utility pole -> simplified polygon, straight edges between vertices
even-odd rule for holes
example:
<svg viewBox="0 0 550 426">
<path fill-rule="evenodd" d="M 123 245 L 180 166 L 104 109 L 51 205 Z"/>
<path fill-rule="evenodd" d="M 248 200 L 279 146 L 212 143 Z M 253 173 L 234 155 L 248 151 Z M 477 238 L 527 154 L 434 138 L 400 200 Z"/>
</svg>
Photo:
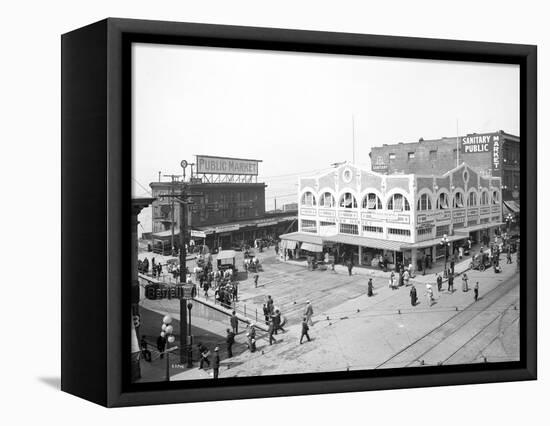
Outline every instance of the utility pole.
<svg viewBox="0 0 550 426">
<path fill-rule="evenodd" d="M 171 253 L 173 257 L 175 250 L 175 186 L 180 176 L 172 174 L 163 176 L 171 178 L 171 195 L 170 193 L 171 201 Z M 162 253 L 164 256 L 164 248 Z"/>
</svg>

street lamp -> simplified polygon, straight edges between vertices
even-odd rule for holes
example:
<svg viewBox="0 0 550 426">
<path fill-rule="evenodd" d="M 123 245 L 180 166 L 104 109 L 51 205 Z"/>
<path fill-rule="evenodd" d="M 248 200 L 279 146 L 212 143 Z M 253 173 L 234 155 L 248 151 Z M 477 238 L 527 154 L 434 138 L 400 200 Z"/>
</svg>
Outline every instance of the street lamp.
<svg viewBox="0 0 550 426">
<path fill-rule="evenodd" d="M 448 239 L 447 234 L 444 234 L 442 238 L 441 237 L 440 245 L 444 247 L 445 247 L 445 261 L 444 266 L 444 277 L 447 277 L 448 273 L 447 272 L 447 263 L 449 252 L 449 247 L 450 243 Z"/>
<path fill-rule="evenodd" d="M 188 313 L 189 317 L 188 322 L 188 337 L 189 341 L 187 345 L 187 365 L 188 369 L 193 367 L 192 358 L 192 341 L 191 320 L 191 310 L 193 306 L 193 305 L 190 301 L 187 305 Z"/>
<path fill-rule="evenodd" d="M 514 218 L 512 214 L 510 213 L 509 212 L 505 218 L 505 220 L 507 224 L 507 232 L 510 233 L 510 230 L 511 224 L 514 220 Z"/>
<path fill-rule="evenodd" d="M 176 347 L 172 347 L 169 351 L 168 346 L 169 343 L 174 343 L 175 337 L 173 334 L 173 326 L 171 325 L 172 319 L 170 315 L 166 315 L 163 319 L 163 323 L 161 327 L 161 331 L 160 336 L 166 339 L 166 344 L 164 349 L 164 353 L 166 356 L 166 381 L 170 381 L 170 371 L 169 356 L 170 352 L 176 349 Z"/>
</svg>

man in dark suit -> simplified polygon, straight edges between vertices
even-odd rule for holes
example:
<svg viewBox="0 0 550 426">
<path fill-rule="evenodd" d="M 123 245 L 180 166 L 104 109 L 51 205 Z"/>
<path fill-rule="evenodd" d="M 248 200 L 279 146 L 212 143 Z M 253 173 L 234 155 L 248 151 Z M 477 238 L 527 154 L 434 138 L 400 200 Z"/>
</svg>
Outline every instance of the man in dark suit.
<svg viewBox="0 0 550 426">
<path fill-rule="evenodd" d="M 232 311 L 232 315 L 230 319 L 230 324 L 233 332 L 236 336 L 238 333 L 238 319 L 235 311 Z"/>
<path fill-rule="evenodd" d="M 157 339 L 157 348 L 160 354 L 160 356 L 161 360 L 164 356 L 164 352 L 166 347 L 166 343 L 167 341 L 165 337 L 161 335 L 159 335 Z"/>
<path fill-rule="evenodd" d="M 218 379 L 219 369 L 220 364 L 219 351 L 219 347 L 214 348 L 214 355 L 212 360 L 213 376 L 214 379 Z"/>
<path fill-rule="evenodd" d="M 448 291 L 452 293 L 453 291 L 454 293 L 453 283 L 454 285 L 454 275 L 451 273 L 450 272 L 448 279 Z"/>
<path fill-rule="evenodd" d="M 302 323 L 302 329 L 301 333 L 300 344 L 302 344 L 302 339 L 303 341 L 304 336 L 307 337 L 308 341 L 311 341 L 310 337 L 308 333 L 309 327 L 307 323 L 307 319 L 308 318 L 304 317 Z"/>
<path fill-rule="evenodd" d="M 228 358 L 231 358 L 233 354 L 232 353 L 232 345 L 234 344 L 235 340 L 235 334 L 230 330 L 232 329 L 227 329 L 227 338 L 226 336 L 227 350 Z"/>
</svg>

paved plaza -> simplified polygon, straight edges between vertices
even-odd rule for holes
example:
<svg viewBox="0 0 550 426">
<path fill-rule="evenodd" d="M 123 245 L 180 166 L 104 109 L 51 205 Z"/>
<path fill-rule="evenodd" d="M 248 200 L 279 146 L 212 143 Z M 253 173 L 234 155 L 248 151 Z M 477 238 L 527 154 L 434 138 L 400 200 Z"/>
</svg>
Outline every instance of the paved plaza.
<svg viewBox="0 0 550 426">
<path fill-rule="evenodd" d="M 307 270 L 306 266 L 278 260 L 272 248 L 258 254 L 262 264 L 257 289 L 254 285 L 253 272 L 239 284 L 238 312 L 246 310 L 247 317 L 254 321 L 258 311 L 258 324 L 263 320 L 262 306 L 269 294 L 286 319 L 285 332 L 275 336 L 278 342 L 270 346 L 267 334 L 261 330 L 258 334 L 257 352 L 251 353 L 246 350 L 244 332 L 237 335 L 236 356 L 226 360 L 225 343 L 225 332 L 228 322 L 194 318 L 193 322 L 198 328 L 192 332 L 212 346 L 219 346 L 222 363 L 220 377 L 316 372 L 466 363 L 509 361 L 519 359 L 519 278 L 515 263 L 507 264 L 503 255 L 501 263 L 504 272 L 496 275 L 491 268 L 483 272 L 468 269 L 470 258 L 466 258 L 454 268 L 459 272 L 466 270 L 469 279 L 469 291 L 463 293 L 460 275 L 455 279 L 454 292 L 447 291 L 447 283 L 443 283 L 443 291 L 438 292 L 435 282 L 436 267 L 426 275 L 418 275 L 413 281 L 418 293 L 418 304 L 412 307 L 409 295 L 410 286 L 392 290 L 388 285 L 389 274 L 378 270 L 360 270 L 355 267 L 352 277 L 342 268 L 335 271 Z M 141 307 L 159 314 L 169 313 L 178 319 L 178 301 L 154 301 L 144 300 Z M 309 331 L 312 340 L 299 345 L 302 315 L 308 299 L 314 308 L 313 324 Z M 171 380 L 209 378 L 211 370 L 175 368 Z M 426 283 L 433 284 L 435 302 L 430 306 L 425 295 Z M 369 276 L 373 278 L 375 292 L 372 297 L 367 297 L 367 283 Z M 479 281 L 480 299 L 474 303 L 473 286 Z M 165 370 L 161 366 L 157 374 Z"/>
</svg>

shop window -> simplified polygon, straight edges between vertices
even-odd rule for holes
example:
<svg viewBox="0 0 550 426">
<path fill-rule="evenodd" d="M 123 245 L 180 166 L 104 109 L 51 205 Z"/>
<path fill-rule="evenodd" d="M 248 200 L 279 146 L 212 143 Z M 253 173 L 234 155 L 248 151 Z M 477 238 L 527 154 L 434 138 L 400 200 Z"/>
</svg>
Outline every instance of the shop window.
<svg viewBox="0 0 550 426">
<path fill-rule="evenodd" d="M 363 199 L 362 203 L 362 207 L 363 209 L 376 210 L 381 210 L 382 208 L 382 204 L 380 199 L 376 194 L 372 193 L 368 193 Z"/>
<path fill-rule="evenodd" d="M 397 193 L 397 194 L 392 195 L 389 200 L 387 206 L 388 210 L 399 211 L 410 211 L 410 206 L 408 201 L 406 197 L 405 197 L 401 194 Z"/>
<path fill-rule="evenodd" d="M 462 193 L 460 192 L 456 192 L 453 199 L 453 208 L 463 208 L 464 206 L 464 197 Z"/>
<path fill-rule="evenodd" d="M 415 157 L 415 153 L 413 152 L 409 152 L 408 155 L 408 160 L 413 160 Z"/>
<path fill-rule="evenodd" d="M 388 228 L 388 233 L 392 235 L 406 236 L 410 236 L 410 230 L 406 229 L 390 228 Z"/>
<path fill-rule="evenodd" d="M 438 198 L 436 204 L 436 208 L 441 210 L 448 209 L 449 207 L 449 198 L 447 194 L 445 193 L 441 193 Z"/>
<path fill-rule="evenodd" d="M 301 201 L 301 205 L 304 206 L 313 207 L 311 206 L 316 206 L 316 201 L 315 197 L 312 193 L 308 191 L 303 194 Z"/>
<path fill-rule="evenodd" d="M 431 235 L 432 231 L 432 228 L 420 228 L 422 229 L 418 229 L 417 232 L 418 236 L 420 236 Z"/>
<path fill-rule="evenodd" d="M 431 199 L 428 194 L 422 194 L 419 199 L 417 205 L 417 210 L 421 211 L 432 210 Z"/>
<path fill-rule="evenodd" d="M 334 197 L 331 193 L 327 192 L 326 192 L 321 195 L 321 196 L 319 200 L 319 206 L 321 207 L 332 208 L 336 205 Z"/>
<path fill-rule="evenodd" d="M 378 233 L 382 233 L 383 232 L 383 228 L 382 227 L 372 226 L 363 226 L 362 228 L 364 232 Z"/>
<path fill-rule="evenodd" d="M 340 223 L 340 233 L 342 233 L 354 235 L 358 235 L 359 233 L 358 229 L 358 225 L 350 224 Z"/>
<path fill-rule="evenodd" d="M 477 193 L 472 191 L 472 192 L 469 193 L 468 198 L 468 207 L 472 207 L 477 206 Z"/>
<path fill-rule="evenodd" d="M 357 202 L 355 197 L 351 193 L 347 192 L 341 196 L 339 204 L 341 208 L 357 208 Z"/>
<path fill-rule="evenodd" d="M 334 222 L 320 221 L 320 226 L 323 227 L 332 227 L 336 225 L 336 223 Z"/>
<path fill-rule="evenodd" d="M 432 162 L 433 161 L 437 160 L 437 150 L 430 150 L 429 153 L 429 158 Z"/>
<path fill-rule="evenodd" d="M 396 154 L 394 153 L 390 153 L 389 156 L 389 160 L 392 161 L 396 159 Z"/>
<path fill-rule="evenodd" d="M 316 221 L 312 220 L 301 219 L 301 228 L 302 232 L 316 233 L 317 231 Z"/>
</svg>

